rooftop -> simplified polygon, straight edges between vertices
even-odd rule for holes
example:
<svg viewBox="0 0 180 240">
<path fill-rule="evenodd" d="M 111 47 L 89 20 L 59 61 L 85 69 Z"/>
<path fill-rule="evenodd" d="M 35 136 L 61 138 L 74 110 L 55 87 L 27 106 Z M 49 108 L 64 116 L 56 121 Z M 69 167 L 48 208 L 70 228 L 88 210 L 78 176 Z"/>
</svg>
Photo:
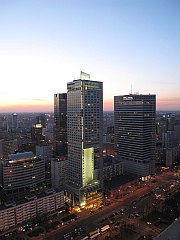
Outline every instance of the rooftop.
<svg viewBox="0 0 180 240">
<path fill-rule="evenodd" d="M 180 217 L 177 219 L 167 228 L 156 237 L 155 236 L 154 240 L 179 240 L 180 238 Z"/>
<path fill-rule="evenodd" d="M 51 195 L 53 195 L 59 192 L 62 192 L 62 189 L 57 189 L 56 191 L 52 189 L 47 189 L 47 190 L 40 192 L 37 193 L 33 195 L 28 194 L 24 197 L 18 200 L 7 200 L 4 205 L 1 205 L 0 207 L 0 211 L 3 210 L 8 209 L 6 208 L 14 207 L 18 205 L 26 203 L 38 199 Z"/>
</svg>

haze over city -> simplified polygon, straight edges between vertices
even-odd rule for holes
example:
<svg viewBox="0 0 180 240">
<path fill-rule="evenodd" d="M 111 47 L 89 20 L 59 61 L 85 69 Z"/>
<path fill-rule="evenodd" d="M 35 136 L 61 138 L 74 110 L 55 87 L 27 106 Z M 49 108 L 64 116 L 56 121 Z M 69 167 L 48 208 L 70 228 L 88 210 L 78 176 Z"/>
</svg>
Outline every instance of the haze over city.
<svg viewBox="0 0 180 240">
<path fill-rule="evenodd" d="M 75 79 L 79 79 L 79 74 L 81 70 L 91 74 L 91 80 L 103 81 L 104 91 L 104 110 L 113 110 L 113 99 L 115 95 L 129 94 L 132 85 L 133 92 L 157 94 L 157 110 L 180 110 L 180 99 L 179 95 L 180 85 L 180 72 L 179 63 L 180 49 L 179 45 L 180 33 L 179 23 L 180 19 L 179 11 L 180 7 L 180 2 L 176 0 L 129 1 L 106 0 L 92 1 L 73 0 L 49 1 L 4 1 L 0 0 L 0 63 L 1 67 L 0 76 L 1 81 L 0 94 L 0 112 L 53 111 L 53 94 L 67 91 L 67 83 Z"/>
</svg>

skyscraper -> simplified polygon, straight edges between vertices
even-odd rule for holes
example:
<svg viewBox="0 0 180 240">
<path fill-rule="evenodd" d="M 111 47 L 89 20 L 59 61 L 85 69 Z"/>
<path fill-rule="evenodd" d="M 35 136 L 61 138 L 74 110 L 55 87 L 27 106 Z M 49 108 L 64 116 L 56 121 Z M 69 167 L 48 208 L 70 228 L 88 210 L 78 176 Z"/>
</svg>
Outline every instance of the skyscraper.
<svg viewBox="0 0 180 240">
<path fill-rule="evenodd" d="M 161 159 L 161 163 L 164 164 L 164 162 L 166 166 L 172 166 L 172 164 L 175 164 L 178 159 L 178 147 L 176 143 L 176 138 L 175 123 L 176 117 L 175 119 L 175 114 L 171 113 L 166 113 L 162 115 L 158 123 L 159 136 L 159 140 L 161 140 L 161 142 L 159 141 L 161 144 L 159 149 L 158 150 L 163 153 L 161 158 L 160 159 L 161 155 L 158 155 L 158 160 Z M 165 163 L 164 161 L 165 159 Z"/>
<path fill-rule="evenodd" d="M 91 75 L 81 72 L 81 79 L 75 80 L 67 84 L 67 122 L 68 144 L 68 158 L 69 172 L 68 176 L 70 185 L 73 186 L 76 197 L 80 203 L 87 188 L 91 183 L 93 186 L 94 176 L 94 161 L 102 156 L 103 132 L 103 86 L 102 82 L 95 81 L 89 80 Z M 94 187 L 94 191 L 97 190 L 95 185 Z M 77 193 L 81 189 L 81 194 Z"/>
<path fill-rule="evenodd" d="M 44 129 L 46 126 L 46 114 L 44 113 L 39 113 L 41 114 L 36 117 L 36 122 L 37 124 L 41 124 Z"/>
<path fill-rule="evenodd" d="M 32 126 L 31 131 L 31 140 L 36 144 L 41 144 L 39 143 L 43 140 L 42 129 L 42 125 L 40 124 L 36 124 Z"/>
<path fill-rule="evenodd" d="M 174 131 L 175 123 L 175 114 L 171 113 L 166 113 L 165 115 L 164 113 L 161 119 L 161 125 L 163 126 L 162 137 L 162 146 L 166 148 L 170 148 L 175 147 L 176 143 L 175 138 L 175 129 Z"/>
<path fill-rule="evenodd" d="M 56 157 L 59 156 L 67 156 L 67 94 L 65 93 L 61 93 L 57 94 L 54 94 L 54 133 L 55 147 L 54 152 Z"/>
<path fill-rule="evenodd" d="M 12 116 L 12 132 L 16 132 L 18 127 L 18 122 L 17 115 L 15 112 Z"/>
<path fill-rule="evenodd" d="M 118 157 L 123 161 L 124 171 L 136 174 L 143 177 L 146 177 L 154 173 L 155 167 L 155 129 L 156 107 L 156 95 L 147 95 L 129 94 L 131 95 L 115 96 L 114 99 L 115 129 L 115 152 Z"/>
</svg>

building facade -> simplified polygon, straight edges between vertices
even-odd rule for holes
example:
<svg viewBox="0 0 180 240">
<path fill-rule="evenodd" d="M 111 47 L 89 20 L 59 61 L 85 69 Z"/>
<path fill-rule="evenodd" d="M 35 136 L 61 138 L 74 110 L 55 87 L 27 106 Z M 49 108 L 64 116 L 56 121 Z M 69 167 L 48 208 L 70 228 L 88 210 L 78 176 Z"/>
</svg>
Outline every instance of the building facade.
<svg viewBox="0 0 180 240">
<path fill-rule="evenodd" d="M 7 140 L 1 139 L 0 142 L 0 159 L 4 159 L 8 158 L 9 155 L 14 153 L 18 148 L 18 141 L 17 139 Z"/>
<path fill-rule="evenodd" d="M 73 186 L 74 192 L 77 190 L 77 193 L 81 188 L 81 193 L 89 184 L 93 184 L 94 179 L 94 162 L 102 157 L 103 145 L 103 86 L 102 82 L 95 81 L 89 80 L 90 76 L 81 72 L 81 79 L 75 80 L 67 84 L 67 122 L 68 144 L 68 164 L 69 168 L 68 173 L 68 178 L 69 184 Z M 80 193 L 78 201 L 81 202 L 80 197 Z"/>
<path fill-rule="evenodd" d="M 26 192 L 30 190 L 35 189 L 39 186 L 43 185 L 45 181 L 45 161 L 39 157 L 35 156 L 32 152 L 25 152 L 23 153 L 19 153 L 10 155 L 8 160 L 1 160 L 1 168 L 0 168 L 2 176 L 2 185 L 6 193 L 15 197 L 15 195 L 21 193 Z"/>
<path fill-rule="evenodd" d="M 6 202 L 5 205 L 0 207 L 0 232 L 3 233 L 3 231 L 7 231 L 7 230 L 17 226 L 21 226 L 23 223 L 27 223 L 28 220 L 35 219 L 35 218 L 40 216 L 43 214 L 52 212 L 61 208 L 64 204 L 64 192 L 62 191 L 55 192 L 55 191 L 50 190 L 45 192 L 40 195 L 36 196 L 27 197 L 18 202 L 13 201 L 9 202 Z"/>
<path fill-rule="evenodd" d="M 67 183 L 68 177 L 68 161 L 67 157 L 59 157 L 57 158 L 53 158 L 51 161 L 51 174 L 52 188 L 56 189 L 57 188 L 61 187 L 66 181 Z"/>
<path fill-rule="evenodd" d="M 114 99 L 115 129 L 115 152 L 117 156 L 121 159 L 123 163 L 123 167 L 125 172 L 129 172 L 143 177 L 147 177 L 154 173 L 155 169 L 155 157 L 156 135 L 156 125 L 155 121 L 156 115 L 156 95 L 147 95 L 129 94 L 131 95 L 115 96 Z"/>
<path fill-rule="evenodd" d="M 38 123 L 38 124 L 33 125 L 31 129 L 31 140 L 36 144 L 40 144 L 43 139 L 42 129 L 43 129 L 42 125 Z"/>
<path fill-rule="evenodd" d="M 12 116 L 12 132 L 16 133 L 18 128 L 18 116 L 15 112 Z"/>
<path fill-rule="evenodd" d="M 54 140 L 55 144 L 54 149 L 55 157 L 60 156 L 67 156 L 67 94 L 65 93 L 57 93 L 59 94 L 54 94 Z"/>
<path fill-rule="evenodd" d="M 51 160 L 53 156 L 53 145 L 49 143 L 50 144 L 45 144 L 37 145 L 36 148 L 36 156 L 40 156 L 39 157 L 44 160 L 45 164 L 45 172 L 46 186 L 51 185 Z"/>
</svg>

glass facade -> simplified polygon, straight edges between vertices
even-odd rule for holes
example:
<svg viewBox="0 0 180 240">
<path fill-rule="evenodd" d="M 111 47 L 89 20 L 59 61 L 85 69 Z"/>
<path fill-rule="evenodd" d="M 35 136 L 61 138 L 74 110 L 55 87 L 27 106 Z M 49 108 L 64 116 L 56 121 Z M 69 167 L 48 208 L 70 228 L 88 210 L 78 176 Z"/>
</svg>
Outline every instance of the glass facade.
<svg viewBox="0 0 180 240">
<path fill-rule="evenodd" d="M 79 79 L 74 81 L 67 84 L 67 122 L 68 144 L 68 150 L 69 172 L 69 181 L 74 184 L 78 187 L 83 187 L 90 183 L 93 179 L 94 173 L 94 152 L 98 153 L 102 152 L 102 138 L 103 104 L 103 86 L 102 82 L 98 82 L 89 80 L 83 80 Z"/>
<path fill-rule="evenodd" d="M 147 176 L 154 173 L 155 163 L 155 147 L 156 141 L 155 132 L 156 104 L 156 95 L 125 95 L 123 96 L 115 96 L 114 99 L 115 126 L 115 153 L 123 160 L 124 171 L 130 172 L 142 176 Z"/>
</svg>

